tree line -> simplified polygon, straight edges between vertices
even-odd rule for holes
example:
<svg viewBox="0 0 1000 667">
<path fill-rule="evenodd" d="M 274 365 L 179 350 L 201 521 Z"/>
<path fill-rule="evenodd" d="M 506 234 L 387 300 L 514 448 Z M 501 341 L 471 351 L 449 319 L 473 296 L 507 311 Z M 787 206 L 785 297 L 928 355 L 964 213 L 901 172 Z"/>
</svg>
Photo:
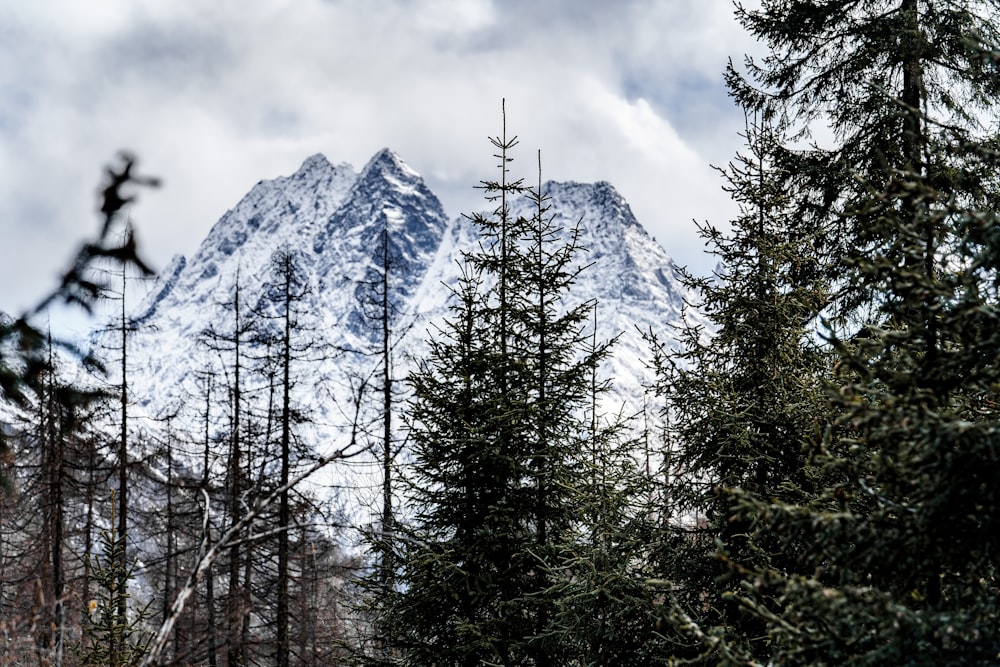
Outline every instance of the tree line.
<svg viewBox="0 0 1000 667">
<path fill-rule="evenodd" d="M 2 391 L 29 417 L 10 443 L 4 478 L 18 483 L 0 507 L 0 601 L 10 663 L 70 664 L 655 665 L 989 665 L 1000 661 L 997 510 L 1000 281 L 996 106 L 1000 85 L 998 3 L 949 0 L 764 0 L 756 10 L 736 5 L 737 18 L 769 50 L 765 58 L 728 66 L 726 84 L 746 118 L 743 149 L 720 172 L 741 213 L 726 226 L 699 226 L 720 267 L 711 277 L 681 272 L 710 326 L 646 332 L 656 381 L 648 390 L 662 408 L 652 421 L 614 413 L 601 401 L 611 383 L 599 372 L 615 341 L 596 339 L 597 304 L 574 297 L 574 284 L 588 263 L 574 228 L 562 228 L 538 185 L 512 174 L 516 140 L 506 129 L 492 139 L 498 175 L 480 185 L 493 210 L 470 217 L 482 240 L 463 257 L 448 316 L 429 335 L 428 350 L 405 379 L 393 375 L 392 241 L 387 224 L 372 260 L 369 305 L 378 334 L 377 369 L 352 398 L 380 406 L 377 424 L 356 422 L 337 459 L 375 447 L 382 472 L 381 502 L 367 531 L 368 557 L 352 560 L 339 552 L 323 506 L 294 483 L 312 464 L 293 397 L 298 375 L 315 354 L 299 304 L 308 287 L 292 253 L 276 253 L 263 300 L 244 305 L 237 277 L 226 310 L 232 318 L 204 336 L 224 363 L 205 372 L 199 400 L 205 432 L 164 435 L 141 461 L 127 450 L 127 317 L 120 319 L 122 386 L 94 393 L 58 384 L 48 340 L 22 319 L 3 328 Z M 113 487 L 120 503 L 133 488 L 162 499 L 155 523 L 157 563 L 142 563 L 163 607 L 144 607 L 129 599 L 138 553 L 125 537 L 138 532 L 106 492 Z M 114 443 L 90 413 L 103 410 L 122 432 Z M 513 215 L 511 203 L 527 196 L 531 214 Z M 394 438 L 401 420 L 408 436 L 405 450 Z M 79 293 L 70 277 L 63 299 Z"/>
</svg>

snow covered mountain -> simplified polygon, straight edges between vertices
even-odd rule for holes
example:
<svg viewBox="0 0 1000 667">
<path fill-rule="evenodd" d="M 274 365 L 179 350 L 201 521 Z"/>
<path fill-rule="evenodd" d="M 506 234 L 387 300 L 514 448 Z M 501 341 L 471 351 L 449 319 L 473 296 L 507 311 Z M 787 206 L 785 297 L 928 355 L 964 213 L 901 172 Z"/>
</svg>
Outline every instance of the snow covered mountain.
<svg viewBox="0 0 1000 667">
<path fill-rule="evenodd" d="M 339 447 L 356 414 L 353 409 L 360 387 L 378 384 L 381 333 L 375 312 L 382 259 L 383 229 L 390 242 L 394 377 L 403 379 L 421 353 L 434 323 L 447 314 L 449 286 L 458 279 L 460 254 L 476 245 L 475 230 L 464 216 L 449 218 L 422 178 L 393 152 L 383 149 L 358 174 L 347 164 L 334 165 L 321 155 L 310 156 L 294 175 L 260 182 L 216 224 L 192 258 L 176 257 L 134 314 L 136 325 L 130 344 L 130 392 L 134 403 L 150 417 L 178 412 L 198 424 L 205 400 L 205 372 L 217 373 L 217 387 L 226 384 L 230 351 L 210 342 L 205 332 L 232 332 L 236 330 L 235 291 L 239 284 L 241 319 L 266 308 L 266 285 L 273 280 L 272 253 L 286 249 L 297 256 L 309 290 L 300 306 L 300 325 L 311 344 L 298 369 L 295 401 L 312 420 L 307 437 L 321 452 Z M 669 255 L 640 226 L 623 198 L 607 183 L 588 184 L 548 182 L 543 187 L 558 223 L 566 227 L 581 226 L 581 244 L 589 250 L 578 261 L 588 265 L 570 298 L 575 302 L 592 299 L 598 303 L 598 335 L 602 340 L 621 335 L 605 372 L 616 388 L 605 407 L 632 414 L 642 409 L 649 351 L 639 332 L 650 328 L 665 336 L 680 319 L 685 293 Z M 260 359 L 264 353 L 248 333 L 242 354 Z M 515 203 L 514 211 L 529 214 L 527 201 Z"/>
</svg>

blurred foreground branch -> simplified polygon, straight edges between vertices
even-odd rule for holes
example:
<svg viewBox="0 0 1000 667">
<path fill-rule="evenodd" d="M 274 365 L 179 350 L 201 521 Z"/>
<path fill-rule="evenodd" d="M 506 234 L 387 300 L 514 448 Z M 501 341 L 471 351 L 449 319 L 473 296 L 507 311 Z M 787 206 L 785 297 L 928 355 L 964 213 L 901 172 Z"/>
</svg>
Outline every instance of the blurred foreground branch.
<svg viewBox="0 0 1000 667">
<path fill-rule="evenodd" d="M 135 236 L 130 224 L 120 225 L 125 208 L 136 199 L 132 187 L 158 187 L 160 179 L 134 174 L 136 158 L 127 152 L 118 154 L 119 167 L 106 167 L 106 181 L 100 192 L 101 227 L 96 238 L 82 244 L 61 279 L 59 285 L 34 308 L 16 319 L 0 317 L 0 398 L 22 405 L 38 386 L 39 379 L 50 367 L 49 347 L 52 342 L 47 332 L 42 331 L 29 321 L 57 301 L 79 307 L 89 313 L 109 287 L 107 279 L 94 269 L 100 263 L 110 262 L 125 269 L 132 267 L 147 276 L 154 272 L 139 254 Z M 79 355 L 87 363 L 94 363 L 93 359 L 86 357 L 73 345 L 65 341 L 53 341 L 58 345 Z M 75 400 L 70 391 L 64 400 Z"/>
</svg>

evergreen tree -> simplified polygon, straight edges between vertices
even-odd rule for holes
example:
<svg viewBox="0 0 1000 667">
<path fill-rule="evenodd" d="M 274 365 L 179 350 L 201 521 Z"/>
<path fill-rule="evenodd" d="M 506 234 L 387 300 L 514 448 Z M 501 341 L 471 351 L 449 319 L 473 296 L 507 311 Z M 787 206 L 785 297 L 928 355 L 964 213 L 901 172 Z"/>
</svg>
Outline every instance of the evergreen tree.
<svg viewBox="0 0 1000 667">
<path fill-rule="evenodd" d="M 488 199 L 496 204 L 492 214 L 470 217 L 481 233 L 481 250 L 465 256 L 462 278 L 454 289 L 452 315 L 430 341 L 430 353 L 409 380 L 414 396 L 409 409 L 413 463 L 407 477 L 410 520 L 397 522 L 399 571 L 396 586 L 382 593 L 376 612 L 376 635 L 383 645 L 367 662 L 391 661 L 419 665 L 562 664 L 567 660 L 563 634 L 554 631 L 560 620 L 558 602 L 567 540 L 579 519 L 576 486 L 582 467 L 579 447 L 588 432 L 585 416 L 592 370 L 606 354 L 606 345 L 589 350 L 586 326 L 593 303 L 572 304 L 569 291 L 580 269 L 573 263 L 579 251 L 577 233 L 564 234 L 547 214 L 541 191 L 533 193 L 537 215 L 515 216 L 511 210 L 513 199 L 528 194 L 521 180 L 509 180 L 510 150 L 518 143 L 504 134 L 492 140 L 500 165 L 500 180 L 482 183 Z"/>
<path fill-rule="evenodd" d="M 637 444 L 629 437 L 635 425 L 618 414 L 603 414 L 601 400 L 611 383 L 600 380 L 597 366 L 591 372 L 585 431 L 579 435 L 580 469 L 573 486 L 579 519 L 557 547 L 559 570 L 553 589 L 557 611 L 549 632 L 562 648 L 563 664 L 606 666 L 651 665 L 663 653 L 663 647 L 655 612 L 660 591 L 648 583 L 657 573 L 649 559 L 650 537 L 654 522 L 646 501 L 650 478 L 640 467 Z M 588 353 L 600 353 L 601 345 L 597 339 L 597 310 L 595 306 Z"/>
<path fill-rule="evenodd" d="M 692 325 L 680 333 L 681 350 L 664 358 L 662 384 L 667 400 L 669 458 L 665 494 L 670 506 L 659 544 L 658 562 L 670 587 L 671 619 L 680 631 L 677 641 L 701 633 L 727 632 L 728 644 L 720 655 L 717 646 L 696 643 L 678 652 L 699 655 L 708 647 L 708 663 L 737 655 L 762 656 L 768 654 L 762 624 L 744 619 L 738 605 L 723 595 L 739 590 L 738 572 L 757 566 L 784 568 L 794 562 L 795 551 L 754 532 L 753 520 L 735 516 L 732 509 L 736 492 L 800 502 L 812 497 L 815 480 L 808 456 L 821 437 L 823 420 L 828 418 L 822 386 L 825 356 L 809 323 L 826 296 L 810 237 L 796 228 L 797 220 L 789 215 L 789 197 L 770 158 L 780 145 L 773 129 L 756 122 L 747 124 L 747 149 L 724 172 L 730 193 L 742 208 L 727 234 L 707 224 L 700 229 L 722 269 L 709 279 L 685 274 L 685 282 L 701 296 L 697 306 L 715 327 L 710 333 Z"/>
<path fill-rule="evenodd" d="M 92 569 L 92 575 L 97 588 L 97 598 L 88 602 L 90 614 L 85 621 L 85 632 L 89 639 L 88 643 L 79 650 L 81 665 L 108 667 L 126 667 L 140 664 L 148 648 L 149 634 L 143 629 L 148 616 L 148 607 L 133 608 L 131 617 L 119 613 L 122 607 L 128 608 L 131 597 L 126 586 L 134 580 L 136 563 L 123 561 L 124 543 L 117 534 L 113 494 L 111 527 L 101 533 L 100 540 L 102 553 Z"/>
<path fill-rule="evenodd" d="M 776 149 L 769 154 L 788 196 L 792 232 L 817 251 L 832 288 L 825 306 L 804 302 L 803 322 L 829 321 L 827 348 L 838 361 L 826 375 L 831 392 L 828 409 L 798 416 L 784 443 L 817 443 L 804 463 L 816 487 L 811 492 L 794 477 L 777 492 L 744 484 L 724 493 L 731 526 L 746 529 L 746 544 L 771 546 L 742 555 L 723 546 L 724 559 L 741 586 L 724 597 L 746 613 L 746 618 L 710 634 L 696 623 L 686 626 L 730 663 L 822 665 L 995 664 L 1000 646 L 997 629 L 995 491 L 1000 473 L 995 441 L 997 369 L 996 310 L 996 138 L 979 123 L 993 107 L 1000 84 L 995 60 L 983 45 L 997 43 L 996 3 L 902 0 L 887 7 L 883 2 L 776 0 L 755 11 L 738 9 L 744 24 L 770 47 L 773 55 L 748 69 L 756 87 L 731 71 L 729 79 L 739 102 L 807 133 L 820 123 L 834 130 L 830 145 Z M 790 369 L 779 376 L 790 393 L 772 395 L 775 414 L 811 403 L 815 391 L 809 375 Z M 742 428 L 755 423 L 733 410 L 733 421 Z M 733 396 L 743 401 L 760 390 L 746 387 Z M 796 281 L 779 281 L 780 290 L 794 291 Z M 754 455 L 735 460 L 753 470 Z"/>
<path fill-rule="evenodd" d="M 936 190 L 995 205 L 997 193 L 989 187 L 990 173 L 964 167 L 963 151 L 955 149 L 966 139 L 982 138 L 983 120 L 988 119 L 1000 92 L 994 64 L 982 56 L 984 45 L 1000 44 L 995 1 L 966 0 L 765 0 L 758 10 L 737 6 L 737 18 L 771 53 L 761 61 L 748 60 L 746 77 L 730 65 L 726 82 L 739 105 L 789 129 L 788 150 L 774 152 L 775 167 L 783 176 L 799 229 L 809 229 L 832 283 L 831 306 L 824 313 L 831 323 L 848 322 L 860 329 L 874 296 L 860 274 L 849 267 L 851 258 L 863 257 L 888 239 L 877 238 L 876 210 L 869 205 L 875 192 L 882 191 L 903 172 L 933 177 Z M 912 218 L 914 210 L 901 211 Z"/>
<path fill-rule="evenodd" d="M 883 297 L 878 310 L 883 326 L 869 326 L 861 340 L 835 342 L 842 359 L 838 402 L 844 411 L 842 431 L 851 437 L 829 443 L 823 463 L 843 481 L 827 493 L 831 505 L 826 511 L 747 498 L 742 510 L 763 516 L 762 526 L 784 544 L 794 540 L 808 545 L 801 570 L 793 575 L 773 570 L 758 571 L 739 602 L 768 623 L 777 656 L 786 664 L 937 665 L 995 664 L 999 645 L 995 516 L 1000 503 L 996 490 L 1000 472 L 996 438 L 1000 347 L 995 326 L 998 313 L 996 217 L 992 211 L 970 210 L 916 178 L 902 182 L 898 191 L 884 193 L 875 204 L 877 220 L 897 239 L 856 266 Z M 932 262 L 927 261 L 924 232 L 931 225 L 948 236 Z M 778 593 L 772 601 L 759 598 L 760 583 Z M 994 159 L 989 150 L 983 167 Z"/>
</svg>

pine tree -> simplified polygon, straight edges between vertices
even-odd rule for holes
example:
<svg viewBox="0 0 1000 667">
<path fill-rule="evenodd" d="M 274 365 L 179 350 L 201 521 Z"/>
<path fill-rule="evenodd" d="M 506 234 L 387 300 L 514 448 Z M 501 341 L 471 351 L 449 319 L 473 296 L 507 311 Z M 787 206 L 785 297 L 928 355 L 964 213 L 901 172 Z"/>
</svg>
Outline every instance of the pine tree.
<svg viewBox="0 0 1000 667">
<path fill-rule="evenodd" d="M 622 475 L 632 467 L 626 445 L 615 452 L 609 450 L 623 424 L 617 418 L 604 425 L 598 416 L 598 402 L 609 386 L 597 381 L 598 368 L 609 352 L 611 343 L 596 340 L 596 302 L 573 303 L 572 289 L 582 270 L 579 228 L 564 229 L 551 211 L 542 184 L 541 157 L 539 153 L 537 186 L 525 193 L 532 212 L 518 221 L 523 227 L 509 251 L 512 340 L 516 363 L 514 376 L 525 410 L 523 426 L 534 498 L 529 499 L 534 537 L 531 591 L 526 597 L 535 622 L 535 635 L 527 643 L 527 654 L 535 664 L 566 663 L 582 654 L 598 664 L 628 664 L 629 644 L 647 639 L 630 620 L 643 617 L 641 584 L 631 589 L 615 576 L 630 576 L 627 540 L 613 525 L 628 516 L 629 483 L 607 469 L 613 460 Z M 615 605 L 605 597 L 611 589 L 624 600 L 617 616 L 609 614 Z"/>
<path fill-rule="evenodd" d="M 131 597 L 127 587 L 134 580 L 136 563 L 124 561 L 125 544 L 117 534 L 117 524 L 115 516 L 115 500 L 112 494 L 111 528 L 101 532 L 100 541 L 102 553 L 92 568 L 92 576 L 97 588 L 97 597 L 88 603 L 91 612 L 85 621 L 85 632 L 90 641 L 78 651 L 82 665 L 108 667 L 126 667 L 140 664 L 148 648 L 149 634 L 142 628 L 149 615 L 147 606 L 133 608 L 131 617 L 119 613 L 122 607 L 128 608 Z"/>
<path fill-rule="evenodd" d="M 557 546 L 558 576 L 552 590 L 557 610 L 549 631 L 562 648 L 562 664 L 605 666 L 651 665 L 663 651 L 661 633 L 657 631 L 655 612 L 660 591 L 649 583 L 657 573 L 649 557 L 653 520 L 646 501 L 649 478 L 641 468 L 633 422 L 617 414 L 604 413 L 600 404 L 611 383 L 600 380 L 597 366 L 591 368 L 585 431 L 579 435 L 580 469 L 573 483 L 578 521 Z M 594 306 L 589 354 L 602 353 L 597 337 L 598 312 Z"/>
<path fill-rule="evenodd" d="M 554 630 L 560 621 L 558 602 L 566 545 L 578 520 L 577 479 L 582 468 L 579 446 L 588 432 L 585 416 L 592 370 L 606 354 L 606 345 L 588 351 L 587 324 L 593 303 L 572 304 L 570 289 L 577 275 L 578 234 L 562 232 L 547 213 L 542 192 L 529 193 L 521 180 L 509 179 L 510 151 L 518 141 L 503 134 L 491 140 L 498 153 L 500 179 L 482 184 L 494 207 L 492 214 L 470 216 L 481 234 L 481 250 L 465 256 L 462 276 L 454 290 L 451 316 L 429 342 L 430 352 L 409 380 L 413 393 L 408 415 L 413 464 L 406 477 L 409 520 L 396 522 L 399 570 L 395 587 L 381 593 L 375 613 L 375 631 L 381 645 L 367 663 L 437 664 L 563 664 L 566 652 L 563 634 Z M 515 216 L 511 209 L 514 199 L 528 194 L 535 200 L 537 215 Z"/>
<path fill-rule="evenodd" d="M 984 203 L 995 197 L 987 173 L 963 169 L 962 151 L 953 150 L 965 140 L 977 137 L 1000 95 L 1000 84 L 993 64 L 981 55 L 984 47 L 1000 43 L 993 2 L 972 2 L 965 0 L 825 0 L 765 0 L 759 9 L 737 8 L 737 16 L 746 29 L 771 51 L 762 61 L 747 60 L 747 75 L 741 75 L 731 64 L 726 82 L 740 107 L 763 113 L 765 120 L 788 127 L 788 149 L 774 154 L 792 200 L 790 204 L 801 229 L 809 229 L 834 287 L 825 316 L 835 325 L 865 318 L 873 292 L 848 265 L 850 258 L 863 257 L 885 240 L 872 236 L 880 229 L 871 206 L 873 192 L 884 190 L 903 172 L 929 176 L 929 156 L 936 155 L 935 188 Z M 853 321 L 855 331 L 864 323 Z"/>
<path fill-rule="evenodd" d="M 805 561 L 823 569 L 819 576 L 805 572 L 793 577 L 766 570 L 755 577 L 781 593 L 772 605 L 751 593 L 740 601 L 769 624 L 778 657 L 789 664 L 994 664 L 1000 644 L 997 595 L 996 479 L 1000 478 L 1000 457 L 996 455 L 997 401 L 1000 349 L 994 327 L 997 318 L 995 213 L 970 209 L 932 189 L 925 180 L 912 179 L 879 198 L 877 219 L 897 240 L 856 265 L 882 296 L 879 312 L 886 325 L 868 328 L 866 337 L 856 341 L 835 341 L 842 358 L 840 402 L 848 437 L 841 444 L 843 454 L 831 447 L 825 464 L 845 481 L 828 495 L 841 499 L 839 511 L 818 512 L 811 508 L 754 503 L 747 510 L 765 513 L 767 527 L 783 541 L 809 540 Z M 931 225 L 947 234 L 934 262 L 927 261 L 924 231 Z M 992 162 L 992 151 L 987 151 L 983 166 Z"/>
<path fill-rule="evenodd" d="M 670 448 L 665 492 L 671 506 L 660 540 L 658 558 L 673 608 L 668 616 L 679 631 L 678 640 L 698 634 L 727 633 L 727 643 L 720 655 L 717 646 L 694 644 L 689 651 L 696 656 L 706 649 L 709 663 L 736 655 L 765 656 L 768 651 L 762 624 L 744 619 L 738 604 L 725 596 L 739 590 L 739 572 L 758 567 L 786 568 L 794 563 L 794 553 L 755 532 L 752 519 L 735 515 L 733 508 L 737 494 L 799 502 L 812 497 L 814 481 L 808 455 L 821 438 L 823 420 L 829 416 L 823 391 L 824 354 L 809 324 L 826 296 L 811 238 L 796 228 L 797 220 L 789 215 L 789 198 L 770 157 L 781 147 L 774 129 L 755 121 L 747 123 L 747 149 L 724 171 L 730 193 L 742 209 L 728 234 L 707 224 L 700 229 L 721 268 L 711 279 L 686 275 L 685 282 L 701 296 L 697 306 L 715 327 L 710 333 L 693 326 L 681 331 L 681 350 L 664 359 L 662 383 L 667 399 L 667 443 Z"/>
<path fill-rule="evenodd" d="M 774 55 L 749 70 L 760 91 L 730 71 L 730 82 L 742 103 L 808 130 L 820 122 L 833 129 L 832 146 L 774 151 L 798 229 L 814 238 L 834 290 L 825 307 L 811 309 L 811 322 L 829 318 L 828 347 L 838 360 L 828 378 L 831 390 L 830 415 L 817 423 L 822 437 L 809 460 L 820 486 L 810 498 L 767 495 L 744 489 L 729 494 L 734 520 L 793 561 L 749 559 L 735 572 L 742 585 L 728 596 L 761 630 L 759 648 L 745 652 L 739 626 L 707 639 L 734 662 L 818 665 L 995 664 L 1000 640 L 997 632 L 995 492 L 1000 466 L 995 447 L 997 370 L 996 297 L 996 138 L 979 123 L 994 106 L 1000 82 L 994 57 L 982 45 L 998 43 L 994 3 L 901 1 L 895 4 L 837 1 L 821 3 L 793 0 L 767 3 L 758 11 L 739 10 L 745 25 L 770 46 Z M 785 375 L 788 387 L 800 383 L 801 374 Z"/>
</svg>

